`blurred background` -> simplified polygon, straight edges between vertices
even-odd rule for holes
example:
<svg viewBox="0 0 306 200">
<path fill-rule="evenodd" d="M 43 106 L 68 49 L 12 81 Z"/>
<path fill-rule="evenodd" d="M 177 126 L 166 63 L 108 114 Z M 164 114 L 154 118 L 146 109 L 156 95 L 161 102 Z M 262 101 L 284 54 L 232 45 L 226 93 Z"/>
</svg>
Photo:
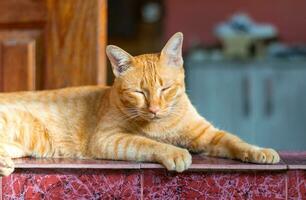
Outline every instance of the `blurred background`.
<svg viewBox="0 0 306 200">
<path fill-rule="evenodd" d="M 183 49 L 186 74 L 187 91 L 193 103 L 202 115 L 216 126 L 234 133 L 251 143 L 283 150 L 306 150 L 306 0 L 262 0 L 252 1 L 236 0 L 222 2 L 211 0 L 92 0 L 43 0 L 0 0 L 0 88 L 2 92 L 48 89 L 91 84 L 112 84 L 113 78 L 110 68 L 105 56 L 105 44 L 116 44 L 133 55 L 145 53 L 159 52 L 172 34 L 179 31 L 184 33 L 184 45 Z"/>
</svg>

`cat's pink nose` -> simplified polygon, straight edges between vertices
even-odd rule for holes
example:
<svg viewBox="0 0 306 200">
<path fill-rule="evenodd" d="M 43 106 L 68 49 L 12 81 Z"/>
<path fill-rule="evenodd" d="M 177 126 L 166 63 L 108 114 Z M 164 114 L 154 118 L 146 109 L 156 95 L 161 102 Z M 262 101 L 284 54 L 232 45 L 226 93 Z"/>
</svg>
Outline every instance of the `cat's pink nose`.
<svg viewBox="0 0 306 200">
<path fill-rule="evenodd" d="M 160 107 L 158 106 L 151 106 L 147 109 L 152 113 L 155 114 L 159 112 L 160 111 Z"/>
</svg>

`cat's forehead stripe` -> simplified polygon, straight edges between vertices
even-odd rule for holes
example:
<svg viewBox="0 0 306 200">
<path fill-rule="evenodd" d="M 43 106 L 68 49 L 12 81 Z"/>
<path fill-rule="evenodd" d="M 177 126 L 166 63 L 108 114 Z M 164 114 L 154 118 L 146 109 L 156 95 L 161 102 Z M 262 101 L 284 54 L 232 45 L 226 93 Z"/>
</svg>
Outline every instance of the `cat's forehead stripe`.
<svg viewBox="0 0 306 200">
<path fill-rule="evenodd" d="M 146 55 L 142 55 L 135 57 L 135 60 L 138 65 L 137 67 L 141 67 L 142 69 L 142 78 L 140 84 L 143 88 L 143 86 L 152 87 L 157 83 L 158 83 L 162 82 L 159 80 L 161 79 L 157 70 L 159 62 L 159 56 L 156 54 L 144 54 Z"/>
</svg>

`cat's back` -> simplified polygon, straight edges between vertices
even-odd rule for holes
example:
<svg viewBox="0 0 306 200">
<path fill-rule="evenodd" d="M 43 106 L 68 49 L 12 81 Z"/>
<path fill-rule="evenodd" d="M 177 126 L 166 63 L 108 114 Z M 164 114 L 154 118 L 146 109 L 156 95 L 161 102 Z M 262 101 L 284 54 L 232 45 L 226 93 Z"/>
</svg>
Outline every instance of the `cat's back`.
<svg viewBox="0 0 306 200">
<path fill-rule="evenodd" d="M 80 152 L 79 147 L 83 145 L 83 141 L 79 138 L 87 138 L 86 133 L 92 132 L 96 125 L 98 117 L 98 110 L 107 98 L 110 88 L 99 86 L 83 86 L 81 87 L 74 87 L 61 89 L 41 91 L 2 93 L 0 95 L 0 140 L 11 141 L 18 141 L 28 148 L 33 150 L 33 155 L 45 156 L 54 154 L 54 152 L 70 155 L 70 154 Z M 39 146 L 47 147 L 46 148 L 34 149 L 38 146 L 32 145 L 31 141 L 39 142 Z M 50 145 L 54 147 L 52 151 L 48 148 Z"/>
<path fill-rule="evenodd" d="M 63 98 L 68 99 L 76 99 L 85 97 L 90 96 L 99 96 L 103 95 L 109 91 L 111 87 L 103 86 L 80 86 L 78 87 L 69 87 L 65 88 L 48 90 L 36 91 L 26 91 L 16 92 L 0 93 L 0 105 L 3 104 L 9 104 L 21 102 L 29 102 L 46 101 L 50 101 Z"/>
<path fill-rule="evenodd" d="M 61 89 L 40 91 L 19 92 L 5 93 L 0 93 L 0 134 L 7 133 L 11 130 L 17 133 L 24 131 L 24 127 L 27 126 L 31 127 L 39 122 L 39 126 L 48 129 L 48 134 L 53 135 L 57 133 L 68 134 L 71 132 L 77 132 L 83 128 L 87 127 L 80 127 L 79 124 L 87 124 L 91 125 L 96 123 L 97 113 L 102 104 L 107 104 L 107 99 L 110 89 L 109 87 L 97 86 L 82 86 L 80 87 L 73 87 Z M 15 136 L 13 132 L 7 135 Z"/>
<path fill-rule="evenodd" d="M 66 117 L 73 117 L 71 116 L 79 117 L 83 114 L 93 111 L 101 106 L 99 104 L 103 104 L 109 93 L 110 88 L 102 86 L 83 86 L 79 87 L 73 87 L 60 89 L 39 91 L 16 92 L 8 93 L 0 93 L 0 113 L 5 113 L 9 115 L 19 114 L 17 113 L 24 112 L 31 113 L 31 115 L 42 117 L 42 116 L 46 116 L 46 120 L 55 116 L 70 115 Z M 77 112 L 79 116 L 74 116 Z"/>
</svg>

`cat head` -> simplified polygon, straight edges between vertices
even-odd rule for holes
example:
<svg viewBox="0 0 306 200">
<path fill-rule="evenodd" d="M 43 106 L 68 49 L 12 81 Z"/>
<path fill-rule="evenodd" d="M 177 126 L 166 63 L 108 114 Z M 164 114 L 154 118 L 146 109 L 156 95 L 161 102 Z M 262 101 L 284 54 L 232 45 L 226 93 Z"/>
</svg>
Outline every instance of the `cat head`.
<svg viewBox="0 0 306 200">
<path fill-rule="evenodd" d="M 120 109 L 132 118 L 140 118 L 148 121 L 161 119 L 167 116 L 175 115 L 178 102 L 185 92 L 184 74 L 182 52 L 183 34 L 179 32 L 173 35 L 166 44 L 160 53 L 156 54 L 145 54 L 137 56 L 133 56 L 115 45 L 108 45 L 106 51 L 108 57 L 111 63 L 115 79 L 113 89 L 117 92 L 120 103 Z"/>
</svg>

